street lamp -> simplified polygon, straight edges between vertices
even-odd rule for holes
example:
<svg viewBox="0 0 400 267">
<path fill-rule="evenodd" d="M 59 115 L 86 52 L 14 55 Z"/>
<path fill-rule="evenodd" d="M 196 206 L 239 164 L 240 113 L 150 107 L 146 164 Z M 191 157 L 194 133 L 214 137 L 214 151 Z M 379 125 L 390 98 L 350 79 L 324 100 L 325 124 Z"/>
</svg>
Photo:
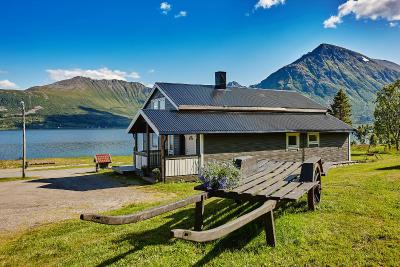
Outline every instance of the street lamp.
<svg viewBox="0 0 400 267">
<path fill-rule="evenodd" d="M 22 108 L 23 126 L 23 131 L 22 135 L 23 139 L 22 154 L 22 178 L 25 178 L 25 174 L 26 160 L 26 136 L 25 119 L 25 106 L 24 101 L 21 101 Z"/>
</svg>

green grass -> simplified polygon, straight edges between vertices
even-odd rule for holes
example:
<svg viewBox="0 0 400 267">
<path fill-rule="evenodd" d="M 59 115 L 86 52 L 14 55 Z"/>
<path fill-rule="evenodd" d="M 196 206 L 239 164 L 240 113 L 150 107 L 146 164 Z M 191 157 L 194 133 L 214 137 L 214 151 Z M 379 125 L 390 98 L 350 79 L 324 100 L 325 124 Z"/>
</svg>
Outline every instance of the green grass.
<svg viewBox="0 0 400 267">
<path fill-rule="evenodd" d="M 23 178 L 19 177 L 9 177 L 7 178 L 0 178 L 0 182 L 18 181 L 21 180 L 30 180 L 38 178 L 36 177 L 27 177 Z"/>
<path fill-rule="evenodd" d="M 380 265 L 389 266 L 398 266 L 400 259 L 400 155 L 386 154 L 382 160 L 331 169 L 328 177 L 323 177 L 323 198 L 318 210 L 314 212 L 308 211 L 305 199 L 279 208 L 275 210 L 275 217 L 277 240 L 277 247 L 272 248 L 265 245 L 265 234 L 260 220 L 254 222 L 222 239 L 202 244 L 170 239 L 169 230 L 176 228 L 191 228 L 193 224 L 193 207 L 185 208 L 135 224 L 116 226 L 110 226 L 76 220 L 70 220 L 41 227 L 4 238 L 0 243 L 0 265 L 16 266 L 37 265 L 91 266 L 96 265 L 103 266 L 112 264 L 120 266 L 187 266 L 207 264 L 211 266 L 331 266 L 339 265 L 350 266 Z M 206 229 L 220 225 L 255 208 L 250 204 L 238 205 L 229 200 L 211 199 L 206 204 Z M 165 203 L 192 194 L 194 183 L 169 183 L 140 186 L 145 190 L 168 193 Z M 149 203 L 128 206 L 108 214 L 126 214 L 145 209 L 161 203 Z"/>
<path fill-rule="evenodd" d="M 78 157 L 74 158 L 49 158 L 27 159 L 28 162 L 30 160 L 34 162 L 55 162 L 55 164 L 47 165 L 35 165 L 30 167 L 49 167 L 45 169 L 50 169 L 54 166 L 64 166 L 68 165 L 73 166 L 84 164 L 94 166 L 93 157 Z M 19 168 L 23 165 L 21 160 L 0 160 L 0 169 L 13 168 Z M 114 164 L 120 165 L 125 164 L 132 164 L 132 155 L 126 156 L 112 156 L 113 165 Z M 63 168 L 65 167 L 60 167 Z"/>
</svg>

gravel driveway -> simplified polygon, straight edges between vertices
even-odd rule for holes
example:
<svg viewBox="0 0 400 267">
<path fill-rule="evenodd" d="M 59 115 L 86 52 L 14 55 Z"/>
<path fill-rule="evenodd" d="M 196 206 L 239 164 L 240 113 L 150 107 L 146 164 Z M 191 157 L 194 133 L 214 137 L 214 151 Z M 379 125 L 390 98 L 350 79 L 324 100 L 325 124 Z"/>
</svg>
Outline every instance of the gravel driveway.
<svg viewBox="0 0 400 267">
<path fill-rule="evenodd" d="M 115 209 L 129 203 L 151 201 L 155 201 L 161 198 L 163 195 L 143 190 L 139 185 L 132 185 L 128 186 L 106 175 L 96 174 L 92 173 L 94 168 L 80 168 L 78 169 L 53 170 L 28 172 L 28 176 L 41 178 L 30 180 L 3 182 L 0 183 L 0 233 L 8 233 L 19 230 L 30 228 L 38 225 L 70 218 L 79 218 L 80 213 L 105 211 Z M 9 169 L 8 173 L 13 172 Z"/>
</svg>

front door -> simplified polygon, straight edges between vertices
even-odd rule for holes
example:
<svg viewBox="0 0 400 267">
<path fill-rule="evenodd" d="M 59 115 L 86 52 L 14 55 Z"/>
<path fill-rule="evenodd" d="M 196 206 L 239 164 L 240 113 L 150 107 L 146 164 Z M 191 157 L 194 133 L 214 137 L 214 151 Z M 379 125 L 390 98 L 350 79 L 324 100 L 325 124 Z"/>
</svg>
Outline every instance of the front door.
<svg viewBox="0 0 400 267">
<path fill-rule="evenodd" d="M 192 135 L 185 135 L 185 155 L 195 155 L 197 154 L 196 147 L 196 135 L 194 134 Z"/>
</svg>

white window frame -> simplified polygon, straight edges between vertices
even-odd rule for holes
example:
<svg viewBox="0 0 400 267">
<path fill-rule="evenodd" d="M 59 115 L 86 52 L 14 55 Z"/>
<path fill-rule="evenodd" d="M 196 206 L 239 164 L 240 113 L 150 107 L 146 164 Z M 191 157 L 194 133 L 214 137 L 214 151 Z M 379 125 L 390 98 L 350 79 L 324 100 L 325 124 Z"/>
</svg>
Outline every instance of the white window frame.
<svg viewBox="0 0 400 267">
<path fill-rule="evenodd" d="M 158 98 L 151 100 L 151 108 L 157 110 L 165 110 L 165 101 L 166 103 L 165 97 L 161 97 L 163 98 Z"/>
<path fill-rule="evenodd" d="M 289 150 L 299 150 L 300 148 L 300 133 L 286 133 L 286 149 Z M 292 137 L 290 136 L 295 136 L 296 138 L 296 144 L 297 142 L 296 146 L 290 146 L 289 143 L 289 137 Z"/>
<path fill-rule="evenodd" d="M 151 148 L 151 150 L 158 150 L 159 146 L 159 142 L 158 135 L 155 133 L 150 133 L 150 137 L 151 143 L 150 142 Z M 158 138 L 157 139 L 157 142 L 154 142 L 154 137 Z"/>
<path fill-rule="evenodd" d="M 319 147 L 320 145 L 320 137 L 319 132 L 310 132 L 308 133 L 307 134 L 307 144 L 309 148 L 311 144 L 312 147 Z M 317 137 L 317 141 L 311 141 L 310 143 L 310 137 L 311 135 L 315 135 Z"/>
</svg>

